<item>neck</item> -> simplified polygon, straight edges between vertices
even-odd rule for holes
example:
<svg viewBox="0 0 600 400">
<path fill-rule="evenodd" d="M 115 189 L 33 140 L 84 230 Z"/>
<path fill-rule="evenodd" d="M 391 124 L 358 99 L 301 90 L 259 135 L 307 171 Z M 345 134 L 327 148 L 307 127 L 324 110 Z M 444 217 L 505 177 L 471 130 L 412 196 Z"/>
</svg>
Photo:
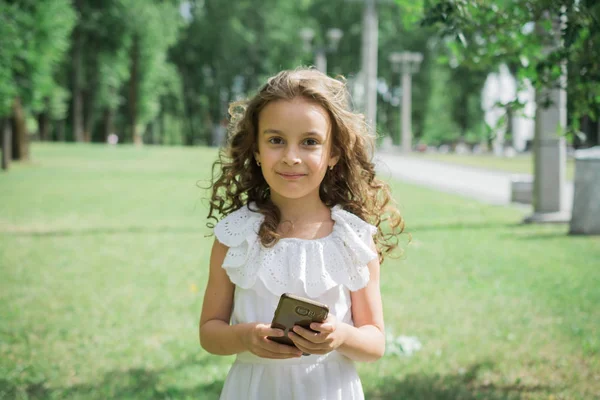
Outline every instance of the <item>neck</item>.
<svg viewBox="0 0 600 400">
<path fill-rule="evenodd" d="M 321 221 L 330 217 L 330 211 L 327 206 L 323 203 L 319 197 L 293 199 L 285 198 L 272 194 L 271 199 L 281 212 L 281 221 L 289 221 L 293 223 L 302 222 L 308 222 Z"/>
</svg>

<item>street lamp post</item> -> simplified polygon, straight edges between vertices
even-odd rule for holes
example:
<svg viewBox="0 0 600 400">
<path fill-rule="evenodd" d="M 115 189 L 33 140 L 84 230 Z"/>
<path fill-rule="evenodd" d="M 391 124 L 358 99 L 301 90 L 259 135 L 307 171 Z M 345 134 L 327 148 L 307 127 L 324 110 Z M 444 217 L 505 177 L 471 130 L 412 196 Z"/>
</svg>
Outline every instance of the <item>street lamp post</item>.
<svg viewBox="0 0 600 400">
<path fill-rule="evenodd" d="M 378 17 L 376 0 L 364 0 L 363 17 L 362 57 L 362 70 L 364 78 L 365 106 L 365 113 L 368 123 L 372 124 L 374 130 L 376 130 L 377 100 L 377 92 L 376 88 L 377 84 L 378 38 Z"/>
<path fill-rule="evenodd" d="M 412 148 L 411 108 L 411 83 L 412 75 L 418 72 L 423 56 L 421 53 L 411 52 L 395 52 L 390 54 L 389 59 L 395 72 L 401 72 L 402 76 L 402 91 L 401 114 L 401 148 L 403 152 L 410 152 Z"/>
<path fill-rule="evenodd" d="M 300 32 L 300 36 L 304 43 L 304 48 L 306 52 L 314 51 L 314 61 L 315 67 L 323 73 L 327 74 L 327 53 L 331 53 L 337 50 L 340 41 L 343 36 L 343 31 L 337 28 L 331 28 L 326 31 L 327 44 L 325 45 L 314 46 L 312 42 L 315 35 L 314 29 L 308 28 L 303 28 Z"/>
<path fill-rule="evenodd" d="M 363 3 L 362 27 L 361 70 L 361 82 L 364 99 L 364 113 L 367 121 L 376 131 L 377 107 L 377 90 L 378 48 L 378 12 L 377 8 L 378 4 L 394 4 L 394 0 L 345 0 L 350 2 Z"/>
</svg>

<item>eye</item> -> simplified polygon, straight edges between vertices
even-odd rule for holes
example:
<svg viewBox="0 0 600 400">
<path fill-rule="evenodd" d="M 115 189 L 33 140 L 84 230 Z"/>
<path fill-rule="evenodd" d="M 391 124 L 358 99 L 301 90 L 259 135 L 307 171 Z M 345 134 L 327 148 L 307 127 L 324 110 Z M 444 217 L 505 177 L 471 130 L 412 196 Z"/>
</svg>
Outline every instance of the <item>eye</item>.
<svg viewBox="0 0 600 400">
<path fill-rule="evenodd" d="M 310 138 L 309 138 L 304 141 L 304 143 L 305 145 L 312 146 L 318 145 L 319 143 L 316 139 Z"/>
<path fill-rule="evenodd" d="M 272 137 L 268 139 L 268 143 L 276 145 L 281 144 L 283 143 L 283 139 L 279 137 Z"/>
</svg>

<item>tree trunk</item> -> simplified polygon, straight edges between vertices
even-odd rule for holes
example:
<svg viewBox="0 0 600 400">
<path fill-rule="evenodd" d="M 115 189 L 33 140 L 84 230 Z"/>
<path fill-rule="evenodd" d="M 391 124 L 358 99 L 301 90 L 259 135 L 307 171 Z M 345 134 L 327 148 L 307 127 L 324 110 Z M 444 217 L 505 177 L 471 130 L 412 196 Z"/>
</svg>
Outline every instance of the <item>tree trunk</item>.
<svg viewBox="0 0 600 400">
<path fill-rule="evenodd" d="M 29 140 L 26 127 L 25 116 L 22 107 L 20 98 L 18 96 L 13 103 L 13 119 L 14 123 L 12 147 L 13 154 L 12 155 L 14 160 L 29 160 Z"/>
<path fill-rule="evenodd" d="M 573 143 L 574 148 L 577 149 L 582 147 L 586 147 L 587 144 L 589 144 L 589 133 L 591 133 L 590 126 L 590 118 L 589 115 L 582 116 L 579 121 L 580 123 L 580 131 L 586 136 L 585 140 L 578 135 L 574 136 Z"/>
<path fill-rule="evenodd" d="M 83 113 L 84 121 L 84 138 L 85 142 L 91 142 L 92 137 L 92 133 L 94 125 L 94 111 L 93 113 L 95 97 L 93 93 L 94 93 L 94 89 L 84 91 L 83 95 L 84 101 L 83 107 L 84 111 Z"/>
<path fill-rule="evenodd" d="M 160 129 L 159 138 L 160 136 L 159 144 L 165 144 L 165 113 L 164 104 L 161 104 L 161 108 L 159 116 L 159 131 Z"/>
<path fill-rule="evenodd" d="M 185 121 L 187 124 L 187 129 L 182 128 L 183 138 L 182 137 L 184 145 L 189 145 L 193 142 L 196 135 L 196 131 L 194 122 L 192 116 L 194 113 L 193 107 L 194 99 L 193 89 L 192 91 L 187 83 L 190 82 L 189 75 L 186 69 L 182 69 L 183 81 L 182 79 L 184 100 L 183 105 L 183 109 Z"/>
<path fill-rule="evenodd" d="M 589 126 L 589 130 L 590 131 L 586 132 L 587 137 L 586 144 L 590 147 L 592 147 L 600 145 L 600 109 L 596 111 L 596 120 L 592 121 L 590 117 Z"/>
<path fill-rule="evenodd" d="M 11 140 L 11 126 L 9 118 L 5 118 L 0 121 L 0 129 L 2 129 L 2 170 L 8 170 L 10 165 L 12 149 Z"/>
<path fill-rule="evenodd" d="M 105 144 L 108 140 L 108 136 L 113 132 L 113 111 L 109 107 L 105 107 L 102 118 L 102 139 Z"/>
<path fill-rule="evenodd" d="M 39 137 L 41 141 L 49 141 L 50 124 L 49 117 L 48 118 L 49 99 L 45 97 L 44 102 L 45 106 L 42 112 L 38 114 L 38 129 Z"/>
<path fill-rule="evenodd" d="M 185 114 L 188 125 L 188 133 L 184 137 L 184 145 L 192 145 L 193 142 L 196 136 L 195 126 L 192 115 L 193 115 L 191 101 L 188 101 L 186 105 L 184 105 Z"/>
<path fill-rule="evenodd" d="M 139 66 L 139 38 L 136 34 L 133 39 L 133 42 L 131 54 L 131 71 L 129 87 L 129 108 L 130 130 L 132 137 L 133 143 L 137 145 L 142 145 L 142 139 L 138 132 L 137 127 L 138 96 Z"/>
<path fill-rule="evenodd" d="M 73 106 L 73 128 L 73 137 L 76 142 L 84 142 L 83 115 L 83 104 L 81 88 L 82 72 L 82 45 L 81 28 L 77 25 L 73 32 L 73 54 L 72 58 L 73 66 L 73 90 L 72 94 Z M 75 0 L 75 8 L 79 11 L 81 7 L 80 0 Z"/>
<path fill-rule="evenodd" d="M 56 129 L 57 135 L 56 140 L 60 142 L 65 142 L 66 138 L 65 131 L 65 120 L 60 120 L 56 122 Z"/>
<path fill-rule="evenodd" d="M 515 146 L 514 126 L 513 119 L 514 114 L 513 110 L 511 106 L 506 108 L 506 128 L 504 144 L 505 148 L 508 144 L 509 145 L 514 148 Z"/>
<path fill-rule="evenodd" d="M 577 150 L 577 148 L 584 148 L 597 146 L 599 143 L 598 139 L 600 135 L 600 117 L 594 122 L 589 115 L 584 115 L 580 120 L 580 130 L 585 136 L 585 138 L 581 138 L 575 135 L 574 142 L 574 146 Z"/>
<path fill-rule="evenodd" d="M 156 144 L 156 140 L 155 136 L 156 134 L 155 123 L 155 119 L 148 124 L 146 128 L 145 133 L 147 140 L 150 144 L 154 145 Z"/>
<path fill-rule="evenodd" d="M 596 121 L 597 125 L 597 128 L 596 132 L 595 137 L 591 139 L 592 146 L 600 145 L 600 116 L 599 116 Z"/>
</svg>

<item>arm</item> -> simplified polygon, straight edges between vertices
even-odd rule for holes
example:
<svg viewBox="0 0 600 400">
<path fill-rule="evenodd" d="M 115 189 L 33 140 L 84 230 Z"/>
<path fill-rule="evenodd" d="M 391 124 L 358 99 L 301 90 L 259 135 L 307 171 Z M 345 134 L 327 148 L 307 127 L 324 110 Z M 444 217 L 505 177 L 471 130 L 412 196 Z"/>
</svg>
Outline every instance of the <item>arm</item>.
<svg viewBox="0 0 600 400">
<path fill-rule="evenodd" d="M 215 239 L 211 253 L 209 279 L 206 287 L 199 326 L 200 345 L 209 353 L 220 355 L 230 355 L 246 351 L 250 351 L 258 356 L 270 358 L 288 358 L 302 355 L 297 349 L 268 340 L 265 336 L 283 336 L 283 332 L 278 329 L 274 329 L 268 324 L 253 323 L 230 325 L 230 321 L 233 304 L 233 298 L 235 286 L 230 280 L 226 272 L 222 267 L 228 248 Z"/>
<path fill-rule="evenodd" d="M 336 349 L 341 353 L 353 360 L 369 362 L 375 361 L 383 356 L 385 349 L 385 340 L 383 314 L 380 287 L 380 262 L 376 259 L 368 264 L 370 279 L 366 287 L 351 293 L 353 322 L 354 326 L 337 321 L 333 318 L 329 318 L 322 324 L 311 324 L 311 328 L 320 333 L 315 333 L 298 326 L 294 327 L 294 332 L 289 335 L 298 347 L 305 352 L 316 354 L 324 354 Z"/>
<path fill-rule="evenodd" d="M 200 343 L 205 350 L 212 354 L 225 355 L 235 354 L 245 350 L 239 337 L 244 327 L 240 325 L 231 328 L 229 324 L 233 303 L 234 286 L 229 279 L 225 271 L 221 266 L 227 252 L 228 248 L 215 240 L 211 251 L 209 279 L 205 290 L 199 329 Z"/>
<path fill-rule="evenodd" d="M 355 292 L 351 292 L 353 321 L 355 326 L 344 324 L 342 326 L 342 330 L 346 330 L 344 343 L 338 349 L 341 353 L 354 360 L 359 361 L 375 361 L 382 357 L 385 351 L 385 339 L 382 303 L 380 289 L 380 265 L 377 259 L 369 263 L 370 280 L 366 287 Z"/>
</svg>

